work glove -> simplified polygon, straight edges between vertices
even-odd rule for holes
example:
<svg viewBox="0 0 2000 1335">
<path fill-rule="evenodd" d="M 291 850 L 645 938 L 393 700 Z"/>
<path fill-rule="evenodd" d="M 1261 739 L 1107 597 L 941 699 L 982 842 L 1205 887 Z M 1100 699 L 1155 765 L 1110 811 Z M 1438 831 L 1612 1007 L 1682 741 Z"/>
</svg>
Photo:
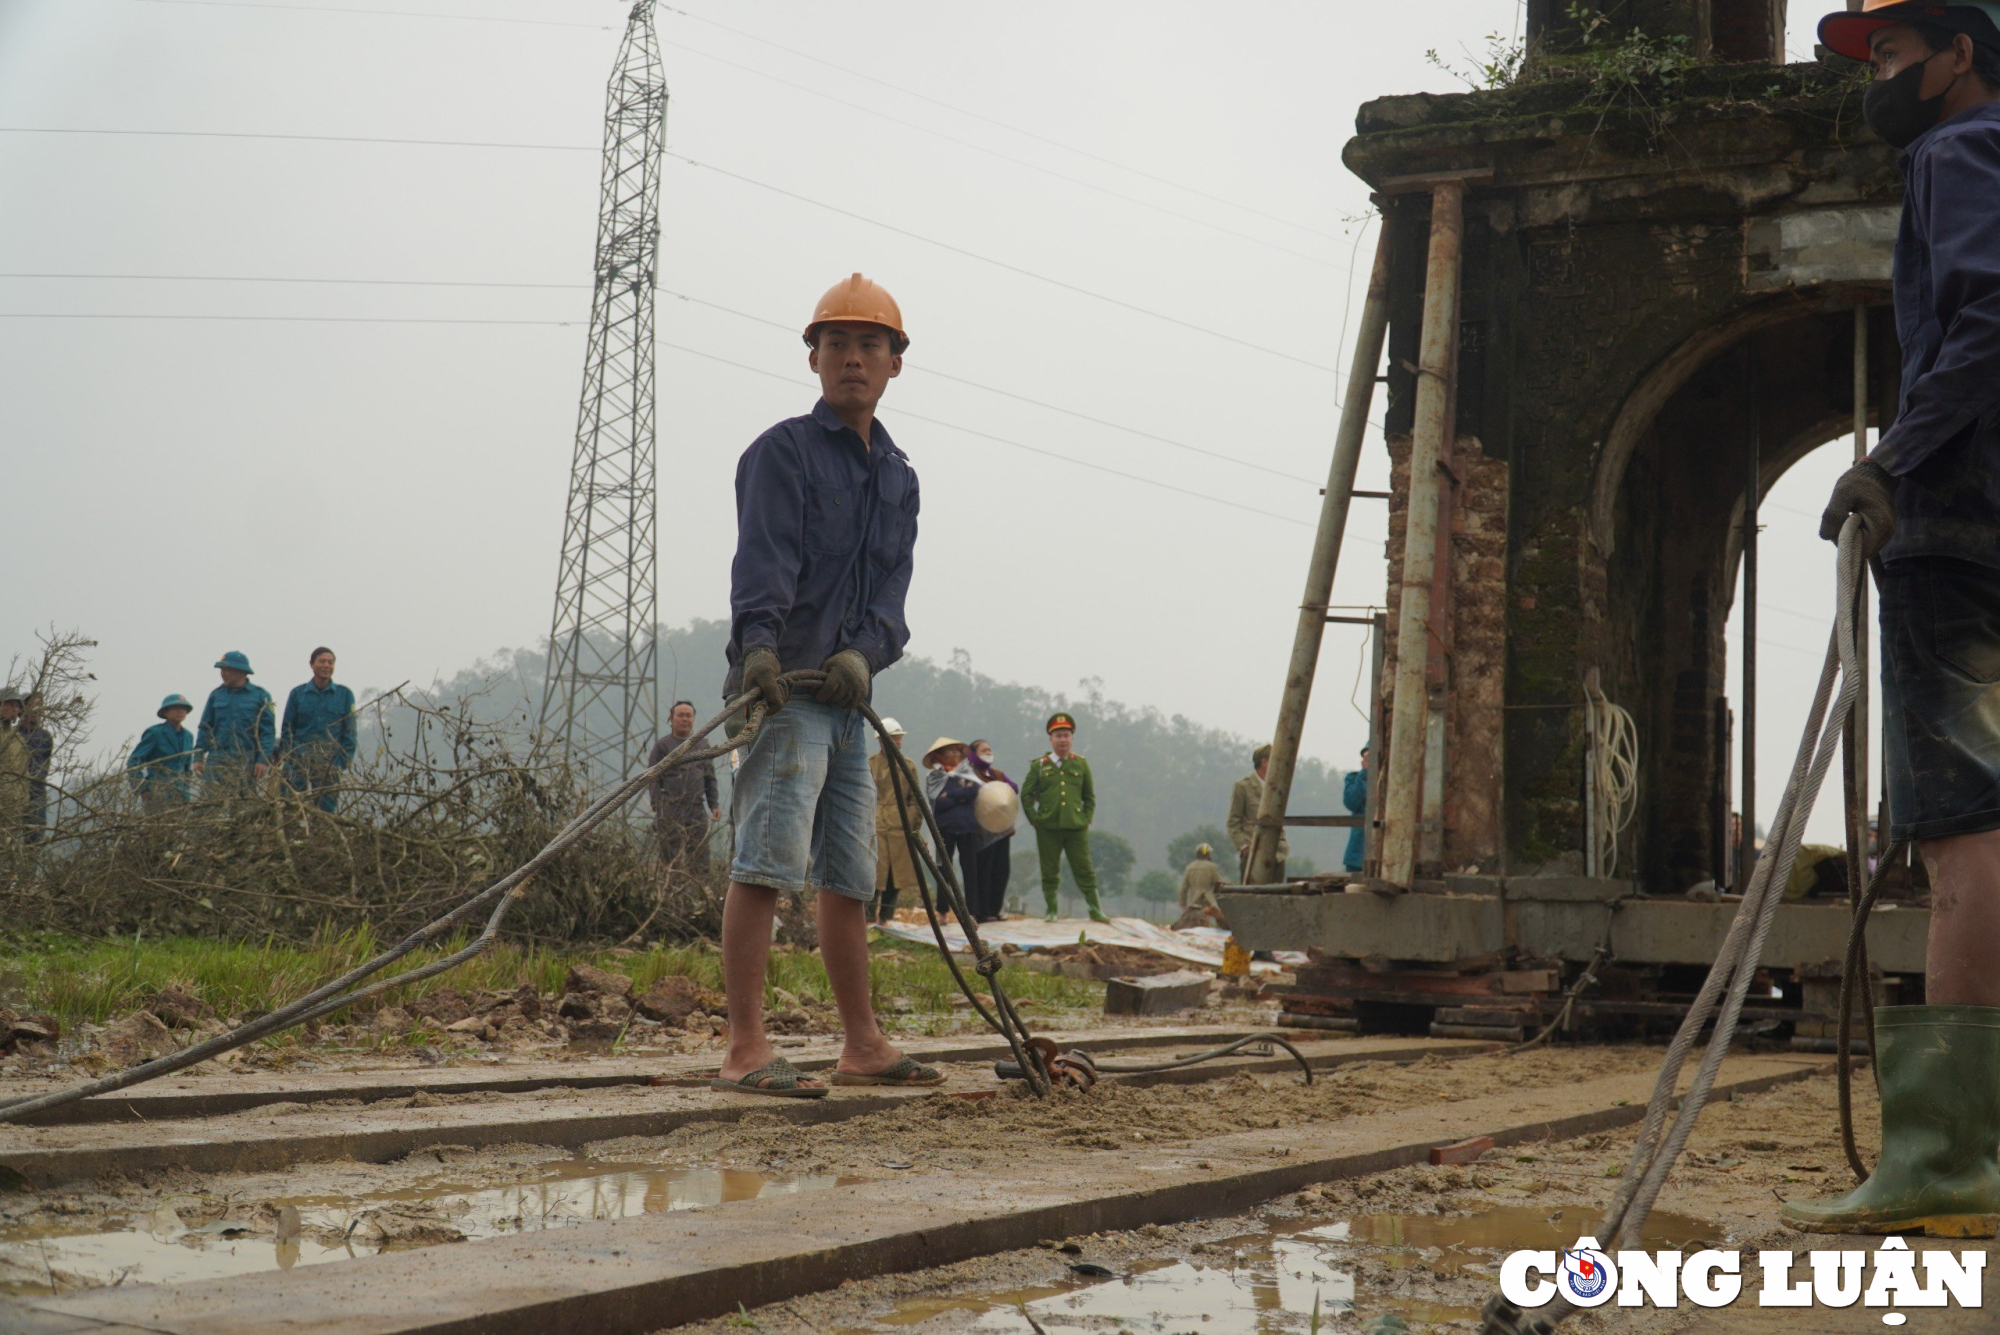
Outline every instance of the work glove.
<svg viewBox="0 0 2000 1335">
<path fill-rule="evenodd" d="M 1862 556 L 1870 559 L 1888 542 L 1894 531 L 1894 493 L 1898 480 L 1873 461 L 1864 459 L 1842 475 L 1833 491 L 1821 519 L 1820 536 L 1827 541 L 1838 542 L 1842 525 L 1849 514 L 1858 514 L 1865 524 Z"/>
<path fill-rule="evenodd" d="M 757 689 L 768 712 L 775 713 L 784 707 L 791 695 L 790 685 L 781 680 L 780 660 L 771 649 L 760 648 L 751 650 L 743 659 L 742 686 L 745 691 Z"/>
<path fill-rule="evenodd" d="M 849 649 L 838 652 L 824 661 L 822 669 L 826 676 L 817 693 L 818 702 L 838 708 L 853 708 L 863 703 L 868 697 L 871 673 L 867 660 L 859 650 Z"/>
</svg>

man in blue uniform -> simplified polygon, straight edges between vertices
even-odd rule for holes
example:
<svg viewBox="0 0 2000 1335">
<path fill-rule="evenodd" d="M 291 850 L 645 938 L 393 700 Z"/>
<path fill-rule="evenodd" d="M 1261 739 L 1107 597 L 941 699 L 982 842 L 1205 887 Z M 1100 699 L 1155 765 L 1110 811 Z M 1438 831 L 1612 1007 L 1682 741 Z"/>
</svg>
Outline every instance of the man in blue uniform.
<svg viewBox="0 0 2000 1335">
<path fill-rule="evenodd" d="M 177 693 L 166 696 L 155 715 L 163 721 L 146 728 L 126 764 L 128 778 L 148 810 L 188 800 L 191 796 L 195 740 L 184 724 L 193 707 L 186 697 Z"/>
<path fill-rule="evenodd" d="M 834 1084 L 941 1084 L 942 1074 L 900 1053 L 881 1032 L 870 1003 L 866 908 L 875 891 L 875 788 L 868 761 L 868 723 L 856 707 L 870 700 L 872 677 L 897 662 L 909 637 L 903 608 L 911 578 L 919 501 L 916 473 L 874 413 L 908 346 L 898 306 L 884 289 L 857 274 L 825 293 L 804 333 L 823 395 L 809 415 L 783 421 L 760 436 L 740 458 L 736 480 L 739 540 L 732 568 L 732 622 L 725 695 L 755 688 L 769 712 L 733 781 L 732 803 L 736 844 L 722 930 L 723 970 L 729 1017 L 728 1049 L 713 1085 L 731 1090 L 788 1097 L 824 1097 L 828 1088 L 772 1052 L 764 1032 L 762 1002 L 777 897 L 813 889 L 820 949 L 845 1032 Z M 794 698 L 783 674 L 816 668 L 827 673 L 814 698 Z"/>
<path fill-rule="evenodd" d="M 269 693 L 249 682 L 253 670 L 246 655 L 232 649 L 214 663 L 223 681 L 208 697 L 198 728 L 196 768 L 210 785 L 222 790 L 247 789 L 264 778 L 275 751 L 275 710 Z"/>
<path fill-rule="evenodd" d="M 1905 200 L 1893 267 L 1894 307 L 1904 363 L 1899 410 L 1868 456 L 1841 478 L 1822 518 L 1821 536 L 1834 540 L 1851 514 L 1862 518 L 1880 594 L 1883 721 L 1891 836 L 1917 845 L 1929 873 L 1931 896 L 1924 1006 L 1879 1007 L 1875 1023 L 1883 1148 L 1876 1169 L 1861 1187 L 1840 1197 L 1787 1203 L 1784 1220 L 1805 1231 L 1993 1237 L 2000 1219 L 2000 970 L 1993 967 L 2000 936 L 2000 226 L 2000 3 L 1928 4 L 1867 0 L 1861 9 L 1829 15 L 1819 26 L 1822 45 L 1875 68 L 1862 108 L 1871 128 L 1904 153 Z"/>
<path fill-rule="evenodd" d="M 278 751 L 287 783 L 298 792 L 310 794 L 320 810 L 332 813 L 337 805 L 337 786 L 344 771 L 351 763 L 357 751 L 357 723 L 352 689 L 332 681 L 336 658 L 330 647 L 315 647 L 309 659 L 312 679 L 291 689 L 281 720 Z"/>
</svg>

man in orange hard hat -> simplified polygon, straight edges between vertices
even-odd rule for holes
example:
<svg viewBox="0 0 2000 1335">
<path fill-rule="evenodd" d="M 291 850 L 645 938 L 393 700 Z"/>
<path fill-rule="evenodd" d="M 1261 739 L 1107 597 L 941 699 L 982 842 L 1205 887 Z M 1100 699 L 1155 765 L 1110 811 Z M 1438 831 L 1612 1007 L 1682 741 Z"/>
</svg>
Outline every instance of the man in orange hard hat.
<svg viewBox="0 0 2000 1335">
<path fill-rule="evenodd" d="M 1904 152 L 1905 202 L 1893 267 L 1893 300 L 1903 358 L 1900 406 L 1867 458 L 1842 476 L 1822 518 L 1821 537 L 1836 539 L 1849 516 L 1860 517 L 1880 592 L 1883 724 L 1892 838 L 1918 845 L 1932 888 L 1924 1005 L 1881 1007 L 1875 1012 L 1876 1074 L 1881 1101 L 1882 1153 L 1866 1183 L 1841 1197 L 1787 1203 L 1784 1221 L 1805 1231 L 1993 1237 L 2000 1214 L 2000 971 L 1993 968 L 2000 935 L 2000 229 L 2000 3 L 1927 4 L 1868 0 L 1861 9 L 1828 15 L 1819 28 L 1824 47 L 1875 68 L 1862 108 L 1870 127 Z"/>
<path fill-rule="evenodd" d="M 729 1046 L 713 1086 L 782 1097 L 823 1097 L 829 1089 L 772 1052 L 764 1031 L 762 1002 L 777 896 L 813 889 L 820 950 L 843 1024 L 844 1046 L 831 1078 L 834 1084 L 930 1085 L 944 1077 L 893 1048 L 879 1027 L 870 1002 L 866 907 L 875 892 L 876 789 L 867 754 L 868 724 L 858 707 L 870 699 L 872 677 L 900 659 L 909 635 L 903 608 L 912 573 L 919 501 L 918 477 L 874 412 L 908 345 L 898 304 L 879 286 L 857 273 L 822 296 L 803 334 L 823 395 L 808 415 L 783 421 L 762 434 L 740 458 L 736 479 L 739 538 L 732 568 L 732 617 L 725 696 L 755 689 L 768 713 L 735 778 L 732 801 L 736 846 L 721 932 Z M 787 675 L 806 669 L 826 673 L 816 692 L 793 697 Z"/>
</svg>

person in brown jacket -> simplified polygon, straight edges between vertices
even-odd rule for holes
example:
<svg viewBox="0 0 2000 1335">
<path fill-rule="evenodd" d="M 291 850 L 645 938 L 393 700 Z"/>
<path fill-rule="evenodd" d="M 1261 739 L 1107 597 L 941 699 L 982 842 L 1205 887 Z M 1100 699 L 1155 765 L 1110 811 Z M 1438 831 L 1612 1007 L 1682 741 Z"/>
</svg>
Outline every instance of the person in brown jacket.
<svg viewBox="0 0 2000 1335">
<path fill-rule="evenodd" d="M 908 844 L 890 770 L 891 759 L 886 751 L 879 750 L 868 759 L 876 788 L 876 828 L 877 834 L 876 895 L 868 910 L 871 921 L 886 922 L 893 917 L 901 892 L 918 888 L 918 872 L 915 858 Z M 913 828 L 921 834 L 924 828 L 924 807 L 920 784 L 906 770 L 902 777 L 903 807 Z M 883 728 L 900 752 L 906 732 L 894 718 L 883 718 Z"/>
<path fill-rule="evenodd" d="M 31 761 L 29 747 L 16 728 L 23 698 L 19 692 L 11 689 L 0 695 L 0 704 L 12 708 L 0 708 L 0 837 L 20 838 L 30 805 Z"/>
</svg>

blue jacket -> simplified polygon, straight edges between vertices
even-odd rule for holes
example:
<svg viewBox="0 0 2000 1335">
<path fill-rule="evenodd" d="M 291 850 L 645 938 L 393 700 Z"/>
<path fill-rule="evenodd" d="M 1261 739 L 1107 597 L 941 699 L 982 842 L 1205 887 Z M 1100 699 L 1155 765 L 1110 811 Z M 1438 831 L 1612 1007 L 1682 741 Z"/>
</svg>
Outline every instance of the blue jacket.
<svg viewBox="0 0 2000 1335">
<path fill-rule="evenodd" d="M 248 684 L 240 690 L 218 685 L 209 695 L 199 723 L 197 748 L 202 758 L 215 758 L 242 764 L 270 763 L 275 753 L 274 703 L 269 693 L 255 684 Z"/>
<path fill-rule="evenodd" d="M 932 804 L 939 828 L 947 836 L 961 837 L 983 834 L 983 829 L 977 822 L 975 803 L 981 787 L 980 783 L 955 774 L 945 774 L 932 797 Z"/>
<path fill-rule="evenodd" d="M 185 727 L 163 721 L 146 728 L 127 762 L 128 777 L 137 791 L 143 794 L 159 789 L 170 791 L 184 799 L 191 795 L 190 778 L 194 756 L 195 738 Z"/>
<path fill-rule="evenodd" d="M 279 734 L 279 754 L 289 758 L 294 751 L 306 751 L 314 760 L 328 761 L 344 769 L 352 762 L 357 749 L 357 725 L 354 693 L 346 686 L 331 682 L 323 691 L 310 680 L 291 689 L 283 714 Z"/>
<path fill-rule="evenodd" d="M 1366 812 L 1368 780 L 1366 768 L 1351 771 L 1345 776 L 1343 784 L 1343 803 L 1349 813 L 1359 815 Z M 1345 870 L 1359 871 L 1365 860 L 1365 830 L 1359 826 L 1350 830 L 1343 858 Z"/>
<path fill-rule="evenodd" d="M 739 538 L 732 568 L 732 622 L 725 695 L 739 690 L 743 655 L 758 647 L 775 650 L 783 671 L 817 668 L 830 655 L 850 647 L 862 653 L 876 674 L 898 661 L 909 636 L 903 607 L 911 578 L 919 505 L 917 474 L 879 419 L 872 424 L 872 448 L 867 448 L 822 399 L 808 416 L 785 420 L 763 433 L 740 458 L 736 478 Z"/>
<path fill-rule="evenodd" d="M 1895 315 L 1903 359 L 1900 412 L 1869 457 L 1902 480 L 1896 496 L 1896 530 L 1881 557 L 1886 561 L 1918 556 L 1948 556 L 2000 569 L 2000 227 L 2000 104 L 1988 104 L 1964 112 L 1920 136 L 1903 158 L 1906 194 L 1893 268 Z"/>
</svg>

